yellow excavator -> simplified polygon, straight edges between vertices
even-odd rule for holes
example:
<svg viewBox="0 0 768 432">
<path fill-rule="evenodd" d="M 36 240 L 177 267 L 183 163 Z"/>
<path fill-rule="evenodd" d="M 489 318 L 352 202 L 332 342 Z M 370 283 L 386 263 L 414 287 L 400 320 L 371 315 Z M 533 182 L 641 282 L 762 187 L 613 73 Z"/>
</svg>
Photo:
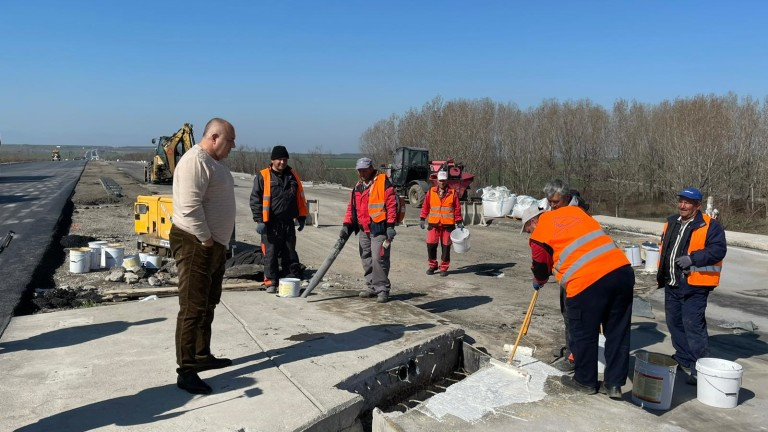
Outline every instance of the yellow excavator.
<svg viewBox="0 0 768 432">
<path fill-rule="evenodd" d="M 60 161 L 61 159 L 59 145 L 52 150 L 51 161 Z"/>
<path fill-rule="evenodd" d="M 195 141 L 191 124 L 185 123 L 173 136 L 162 136 L 157 139 L 152 139 L 152 143 L 156 145 L 155 154 L 152 161 L 145 168 L 145 181 L 153 183 L 168 183 L 172 182 L 174 170 L 178 161 L 185 152 L 195 145 Z"/>
</svg>

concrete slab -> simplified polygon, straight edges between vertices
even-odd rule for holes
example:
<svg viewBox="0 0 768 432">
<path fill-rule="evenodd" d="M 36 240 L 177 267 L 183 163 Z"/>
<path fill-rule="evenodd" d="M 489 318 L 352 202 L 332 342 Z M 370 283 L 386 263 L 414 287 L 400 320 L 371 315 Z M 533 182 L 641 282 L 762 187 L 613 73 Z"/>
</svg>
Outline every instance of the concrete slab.
<svg viewBox="0 0 768 432">
<path fill-rule="evenodd" d="M 174 332 L 178 298 L 171 298 L 13 318 L 0 341 L 0 369 L 5 372 L 0 384 L 0 429 L 26 431 L 136 430 L 171 431 L 231 430 L 237 431 L 342 430 L 359 426 L 358 414 L 369 405 L 365 398 L 385 398 L 441 370 L 433 358 L 450 367 L 462 330 L 428 313 L 397 301 L 382 305 L 352 297 L 355 293 L 339 292 L 337 296 L 313 296 L 308 299 L 282 298 L 260 292 L 225 292 L 214 323 L 213 354 L 233 358 L 233 367 L 200 374 L 214 389 L 212 396 L 193 396 L 175 387 Z M 397 375 L 405 364 L 405 377 Z"/>
</svg>

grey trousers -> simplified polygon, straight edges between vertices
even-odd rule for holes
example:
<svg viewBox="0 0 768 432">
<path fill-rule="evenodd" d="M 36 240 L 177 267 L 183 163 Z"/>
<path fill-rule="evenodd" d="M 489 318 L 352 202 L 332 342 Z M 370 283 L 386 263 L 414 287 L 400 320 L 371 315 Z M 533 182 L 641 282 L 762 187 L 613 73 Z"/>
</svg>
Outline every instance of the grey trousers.
<svg viewBox="0 0 768 432">
<path fill-rule="evenodd" d="M 376 292 L 389 292 L 391 287 L 388 277 L 390 266 L 390 254 L 392 246 L 384 250 L 383 256 L 381 256 L 382 245 L 386 238 L 385 234 L 374 236 L 361 230 L 358 235 L 359 243 L 359 252 L 364 271 L 364 275 L 367 288 Z"/>
</svg>

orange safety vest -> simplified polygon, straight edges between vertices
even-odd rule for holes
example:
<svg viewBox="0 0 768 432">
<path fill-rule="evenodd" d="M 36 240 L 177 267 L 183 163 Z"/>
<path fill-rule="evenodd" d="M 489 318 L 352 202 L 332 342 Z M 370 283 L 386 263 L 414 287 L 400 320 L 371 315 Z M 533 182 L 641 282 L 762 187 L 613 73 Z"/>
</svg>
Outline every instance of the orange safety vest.
<svg viewBox="0 0 768 432">
<path fill-rule="evenodd" d="M 531 239 L 549 246 L 553 251 L 553 272 L 560 285 L 565 288 L 567 297 L 573 297 L 613 270 L 630 264 L 624 253 L 616 247 L 611 238 L 602 229 L 599 223 L 578 206 L 566 206 L 556 210 L 548 211 L 540 215 L 536 228 L 531 235 Z"/>
<path fill-rule="evenodd" d="M 386 188 L 385 190 L 387 176 L 384 174 L 377 174 L 374 179 L 373 183 L 370 188 L 368 203 L 368 211 L 372 222 L 377 223 L 386 220 L 386 209 L 385 205 L 386 193 Z"/>
<path fill-rule="evenodd" d="M 718 286 L 722 267 L 722 260 L 713 265 L 698 267 L 692 266 L 688 269 L 690 272 L 687 277 L 687 284 L 697 286 Z M 706 243 L 706 237 L 711 221 L 711 217 L 703 213 L 702 215 L 705 225 L 697 229 L 692 230 L 687 253 L 689 255 L 696 251 L 705 249 Z M 668 223 L 665 223 L 662 236 L 662 240 L 665 238 Z M 661 268 L 661 253 L 659 259 L 658 268 Z M 663 241 L 660 246 L 663 251 Z"/>
<path fill-rule="evenodd" d="M 262 203 L 262 214 L 263 222 L 266 223 L 269 219 L 271 196 L 271 166 L 259 171 L 264 180 L 264 189 Z M 294 169 L 291 167 L 291 173 L 297 181 L 298 187 L 298 192 L 296 197 L 298 208 L 298 217 L 306 217 L 308 213 L 307 204 L 301 180 Z"/>
<path fill-rule="evenodd" d="M 440 197 L 438 193 L 438 187 L 436 186 L 429 189 L 429 198 L 430 208 L 427 222 L 431 225 L 436 225 L 440 224 L 445 225 L 455 225 L 455 193 L 453 189 L 449 187 L 442 199 Z"/>
</svg>

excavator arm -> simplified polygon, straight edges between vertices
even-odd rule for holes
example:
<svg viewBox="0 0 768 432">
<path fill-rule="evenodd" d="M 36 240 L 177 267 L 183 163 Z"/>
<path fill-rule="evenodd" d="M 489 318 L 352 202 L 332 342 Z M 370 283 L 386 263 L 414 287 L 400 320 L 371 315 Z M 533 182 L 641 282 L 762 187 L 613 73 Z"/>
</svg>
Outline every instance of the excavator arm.
<svg viewBox="0 0 768 432">
<path fill-rule="evenodd" d="M 192 124 L 185 123 L 175 134 L 169 137 L 160 137 L 156 150 L 156 154 L 151 165 L 148 170 L 148 180 L 154 183 L 160 183 L 172 181 L 174 171 L 179 158 L 195 144 Z"/>
</svg>

